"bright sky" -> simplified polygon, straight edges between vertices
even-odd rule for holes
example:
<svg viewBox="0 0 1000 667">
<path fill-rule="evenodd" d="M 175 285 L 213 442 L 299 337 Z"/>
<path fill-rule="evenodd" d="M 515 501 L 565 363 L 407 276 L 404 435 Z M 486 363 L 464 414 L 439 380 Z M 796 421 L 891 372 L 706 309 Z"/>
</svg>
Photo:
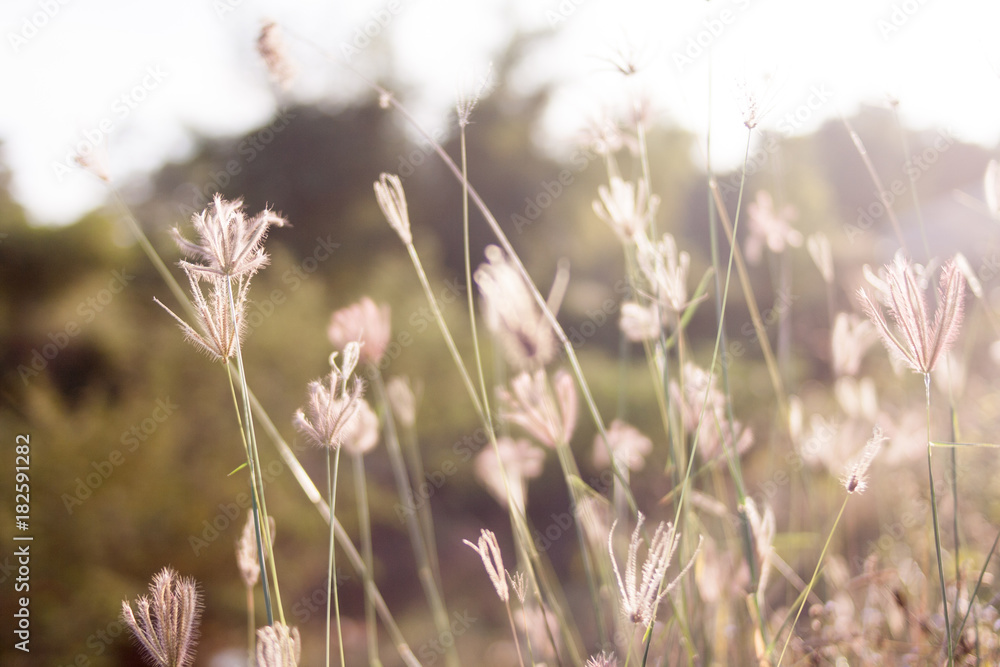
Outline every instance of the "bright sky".
<svg viewBox="0 0 1000 667">
<path fill-rule="evenodd" d="M 649 98 L 654 118 L 678 122 L 703 138 L 711 111 L 714 163 L 731 166 L 742 153 L 745 134 L 740 111 L 741 89 L 749 89 L 763 104 L 762 128 L 788 133 L 809 132 L 825 119 L 853 113 L 861 103 L 884 104 L 888 94 L 900 99 L 903 119 L 913 127 L 944 126 L 961 139 L 996 146 L 1000 137 L 1000 45 L 994 36 L 1000 21 L 1000 3 L 989 0 L 844 0 L 834 3 L 782 0 L 368 0 L 328 3 L 293 3 L 276 0 L 176 0 L 168 3 L 113 0 L 5 0 L 0 8 L 0 88 L 7 94 L 0 106 L 0 142 L 14 178 L 14 193 L 38 223 L 67 222 L 101 203 L 106 192 L 92 177 L 67 164 L 67 155 L 96 141 L 106 143 L 112 177 L 120 182 L 190 153 L 195 135 L 236 135 L 268 121 L 278 102 L 252 46 L 264 18 L 275 20 L 298 38 L 286 37 L 300 74 L 287 94 L 295 100 L 341 102 L 365 90 L 351 72 L 318 54 L 306 39 L 339 56 L 349 52 L 351 64 L 377 80 L 393 65 L 407 102 L 432 130 L 442 127 L 458 92 L 472 88 L 513 29 L 555 29 L 553 46 L 534 53 L 519 73 L 519 84 L 528 88 L 549 80 L 560 87 L 538 138 L 555 151 L 566 151 L 588 121 L 627 109 L 637 94 Z M 622 50 L 633 51 L 642 71 L 625 82 L 607 60 Z"/>
</svg>

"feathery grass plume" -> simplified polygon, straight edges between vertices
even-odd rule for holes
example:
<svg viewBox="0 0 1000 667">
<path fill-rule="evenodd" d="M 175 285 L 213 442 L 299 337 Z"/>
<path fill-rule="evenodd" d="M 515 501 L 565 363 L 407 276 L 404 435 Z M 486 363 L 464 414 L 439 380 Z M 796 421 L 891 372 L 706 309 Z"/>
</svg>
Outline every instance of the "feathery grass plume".
<svg viewBox="0 0 1000 667">
<path fill-rule="evenodd" d="M 861 287 L 857 294 L 888 351 L 915 371 L 926 375 L 931 372 L 938 360 L 950 347 L 958 336 L 963 312 L 965 282 L 953 259 L 942 268 L 939 286 L 938 304 L 933 322 L 929 319 L 924 292 L 919 286 L 910 262 L 898 254 L 892 264 L 887 266 L 887 291 L 884 295 L 888 300 L 891 315 L 899 331 L 898 336 L 891 330 L 878 303 Z"/>
<path fill-rule="evenodd" d="M 799 247 L 803 244 L 802 233 L 790 226 L 791 221 L 797 217 L 797 212 L 794 206 L 785 204 L 779 212 L 775 210 L 773 198 L 767 191 L 762 190 L 757 192 L 755 200 L 748 205 L 749 223 L 749 231 L 744 250 L 747 261 L 751 264 L 757 264 L 761 260 L 765 245 L 772 253 L 781 254 L 788 246 Z"/>
<path fill-rule="evenodd" d="M 513 575 L 508 570 L 507 575 L 511 589 L 513 589 L 518 600 L 523 606 L 526 596 L 526 581 L 524 573 L 520 571 L 516 571 Z"/>
<path fill-rule="evenodd" d="M 189 280 L 195 314 L 197 329 L 186 322 L 164 304 L 154 297 L 154 301 L 168 312 L 180 326 L 186 340 L 215 361 L 227 362 L 236 355 L 238 343 L 246 336 L 245 312 L 249 287 L 249 280 L 240 281 L 233 295 L 234 314 L 230 312 L 229 290 L 225 280 L 217 276 L 202 275 L 188 270 L 187 275 Z M 203 279 L 209 283 L 208 296 L 205 295 L 201 282 Z"/>
<path fill-rule="evenodd" d="M 348 427 L 358 411 L 364 387 L 360 378 L 355 378 L 349 387 L 350 374 L 357 359 L 358 343 L 349 344 L 345 351 L 345 361 L 343 370 L 337 368 L 334 357 L 336 353 L 331 356 L 331 371 L 325 379 L 311 381 L 308 386 L 309 401 L 305 409 L 296 410 L 293 420 L 294 427 L 318 446 L 333 449 L 339 448 L 345 437 L 350 431 Z"/>
<path fill-rule="evenodd" d="M 509 363 L 518 370 L 532 370 L 543 367 L 554 358 L 556 350 L 556 339 L 551 326 L 536 304 L 530 288 L 506 255 L 498 246 L 490 245 L 485 250 L 487 261 L 479 266 L 474 276 L 483 299 L 484 318 L 489 329 L 500 340 Z"/>
<path fill-rule="evenodd" d="M 480 555 L 485 569 L 501 601 L 509 603 L 509 590 L 503 565 L 502 556 L 494 532 L 483 528 L 477 545 L 467 540 L 462 541 Z"/>
<path fill-rule="evenodd" d="M 876 339 L 876 334 L 871 322 L 856 315 L 841 312 L 836 315 L 831 333 L 831 364 L 834 374 L 838 376 L 853 376 L 858 373 L 863 356 Z"/>
<path fill-rule="evenodd" d="M 808 252 L 818 269 L 824 281 L 828 284 L 832 284 L 834 277 L 834 267 L 832 249 L 829 239 L 823 232 L 818 232 L 809 236 L 806 240 L 806 244 Z"/>
<path fill-rule="evenodd" d="M 490 64 L 485 73 L 479 80 L 478 84 L 475 88 L 475 92 L 470 95 L 464 93 L 460 94 L 456 107 L 458 123 L 461 128 L 467 127 L 470 122 L 472 112 L 479 102 L 491 92 L 496 86 L 496 81 L 493 72 L 492 64 Z"/>
<path fill-rule="evenodd" d="M 776 519 L 772 508 L 765 504 L 763 515 L 752 498 L 747 496 L 745 506 L 746 514 L 749 521 L 760 571 L 757 584 L 757 594 L 759 599 L 763 600 L 774 558 L 773 544 L 776 533 Z"/>
<path fill-rule="evenodd" d="M 612 524 L 608 539 L 608 547 L 621 598 L 622 613 L 630 622 L 649 627 L 655 618 L 657 609 L 663 598 L 674 589 L 681 579 L 692 566 L 701 546 L 701 541 L 690 561 L 668 585 L 663 583 L 667 570 L 680 543 L 680 536 L 670 522 L 660 522 L 650 543 L 642 569 L 641 582 L 637 576 L 637 561 L 638 549 L 641 542 L 641 527 L 645 519 L 644 515 L 639 511 L 636 527 L 631 536 L 623 581 L 614 553 L 613 538 L 617 520 Z"/>
<path fill-rule="evenodd" d="M 863 493 L 867 487 L 869 468 L 882 445 L 887 439 L 879 427 L 874 426 L 871 439 L 867 441 L 866 445 L 858 458 L 848 466 L 843 475 L 842 482 L 848 493 Z"/>
<path fill-rule="evenodd" d="M 222 276 L 232 278 L 249 278 L 268 263 L 269 259 L 262 246 L 269 227 L 273 225 L 279 227 L 287 225 L 287 220 L 267 208 L 251 218 L 244 213 L 242 198 L 229 202 L 216 193 L 211 207 L 192 217 L 192 223 L 200 239 L 197 243 L 186 239 L 176 227 L 172 230 L 174 238 L 181 251 L 191 258 L 203 262 L 198 264 L 182 260 L 178 264 L 186 271 L 211 276 Z"/>
<path fill-rule="evenodd" d="M 645 458 L 652 450 L 653 442 L 632 425 L 617 419 L 612 422 L 607 430 L 610 448 L 617 464 L 633 471 L 641 470 L 645 464 Z M 599 433 L 595 438 L 594 443 L 593 464 L 598 468 L 603 469 L 609 465 L 608 449 Z"/>
<path fill-rule="evenodd" d="M 543 370 L 538 370 L 533 373 L 523 372 L 510 382 L 510 391 L 500 388 L 501 412 L 504 418 L 522 427 L 541 444 L 551 447 L 570 442 L 575 427 L 578 408 L 576 390 L 572 377 L 565 371 L 559 370 L 554 377 L 555 397 L 549 389 L 546 376 Z"/>
<path fill-rule="evenodd" d="M 256 535 L 252 511 L 248 511 L 248 519 L 236 544 L 236 559 L 241 578 L 248 588 L 254 587 L 258 580 L 260 572 L 256 539 Z M 275 531 L 275 521 L 273 517 L 268 517 L 269 531 L 273 543 Z"/>
<path fill-rule="evenodd" d="M 274 625 L 261 628 L 257 630 L 257 667 L 297 667 L 301 656 L 301 642 L 298 627 L 289 627 L 280 623 L 275 623 Z"/>
<path fill-rule="evenodd" d="M 410 223 L 406 201 L 400 178 L 394 174 L 381 173 L 379 181 L 374 183 L 374 189 L 379 206 L 390 225 L 397 233 L 406 246 L 412 244 L 412 235 L 410 229 Z"/>
<path fill-rule="evenodd" d="M 264 61 L 272 79 L 282 90 L 286 90 L 290 87 L 295 75 L 295 68 L 287 56 L 283 39 L 279 25 L 272 21 L 268 21 L 263 24 L 256 43 L 258 53 Z"/>
<path fill-rule="evenodd" d="M 665 233 L 657 244 L 652 243 L 643 236 L 638 241 L 637 263 L 660 304 L 665 325 L 675 326 L 680 315 L 689 305 L 687 294 L 687 281 L 690 264 L 690 254 L 684 251 L 679 251 L 674 236 Z"/>
<path fill-rule="evenodd" d="M 496 452 L 489 448 L 484 448 L 473 461 L 474 472 L 478 480 L 503 508 L 508 506 L 507 487 L 518 511 L 524 511 L 526 497 L 526 487 L 525 480 L 538 477 L 542 471 L 544 460 L 544 451 L 526 439 L 518 439 L 502 436 L 496 439 Z M 502 473 L 498 458 L 498 454 L 503 466 Z M 506 473 L 506 485 L 504 477 Z"/>
<path fill-rule="evenodd" d="M 390 319 L 390 309 L 388 305 L 378 305 L 366 295 L 356 303 L 336 311 L 332 315 L 327 331 L 328 338 L 335 349 L 342 350 L 349 342 L 358 341 L 363 342 L 360 353 L 361 361 L 374 364 L 379 364 L 391 338 Z"/>
<path fill-rule="evenodd" d="M 202 603 L 194 579 L 180 576 L 171 567 L 165 567 L 155 575 L 149 587 L 151 597 L 141 596 L 135 601 L 139 613 L 135 615 L 128 601 L 122 601 L 122 619 L 142 648 L 148 663 L 160 667 L 186 667 L 194 662 Z"/>
<path fill-rule="evenodd" d="M 609 187 L 602 185 L 598 187 L 599 199 L 593 201 L 592 206 L 595 213 L 599 218 L 607 223 L 623 242 L 631 242 L 636 235 L 645 230 L 655 216 L 659 203 L 659 198 L 655 195 L 650 195 L 644 181 L 640 180 L 638 186 L 624 180 L 617 176 L 611 176 Z"/>
<path fill-rule="evenodd" d="M 614 655 L 610 655 L 604 652 L 597 655 L 591 656 L 586 664 L 586 667 L 617 667 L 618 664 L 617 659 Z"/>
<path fill-rule="evenodd" d="M 345 424 L 341 439 L 342 445 L 350 454 L 363 455 L 375 448 L 379 440 L 380 421 L 374 411 L 363 397 L 357 400 L 355 415 Z"/>
<path fill-rule="evenodd" d="M 214 359 L 225 362 L 236 354 L 238 343 L 245 335 L 245 311 L 250 278 L 270 261 L 262 246 L 269 225 L 284 226 L 288 221 L 266 209 L 250 219 L 244 214 L 241 199 L 229 202 L 216 193 L 211 207 L 192 217 L 192 223 L 199 238 L 198 242 L 188 241 L 176 227 L 172 231 L 175 241 L 184 254 L 200 263 L 181 260 L 178 264 L 188 276 L 196 318 L 197 329 L 186 322 L 158 300 L 154 298 L 179 324 L 187 340 Z M 207 298 L 201 283 L 204 279 L 209 287 Z"/>
<path fill-rule="evenodd" d="M 252 513 L 248 513 L 248 519 L 236 544 L 236 559 L 241 578 L 248 588 L 255 586 L 259 578 L 259 566 L 255 532 Z"/>
</svg>

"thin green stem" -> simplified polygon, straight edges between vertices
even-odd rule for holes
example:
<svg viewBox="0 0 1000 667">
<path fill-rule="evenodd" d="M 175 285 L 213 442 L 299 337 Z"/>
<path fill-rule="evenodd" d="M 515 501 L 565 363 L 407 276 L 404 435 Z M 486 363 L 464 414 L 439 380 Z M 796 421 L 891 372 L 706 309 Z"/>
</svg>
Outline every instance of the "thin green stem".
<svg viewBox="0 0 1000 667">
<path fill-rule="evenodd" d="M 910 187 L 910 192 L 918 222 L 926 261 L 929 261 L 932 257 L 926 231 L 926 225 L 922 212 L 916 187 L 916 176 L 913 169 L 905 168 Z M 898 129 L 905 160 L 904 164 L 908 166 L 912 164 L 911 154 L 905 128 L 902 123 L 899 115 L 898 104 L 892 104 L 893 116 Z"/>
<path fill-rule="evenodd" d="M 248 447 L 253 463 L 251 469 L 252 479 L 257 495 L 258 506 L 256 508 L 256 527 L 258 538 L 264 546 L 274 588 L 274 600 L 280 622 L 285 625 L 285 619 L 281 602 L 273 548 L 270 539 L 270 532 L 266 527 L 268 514 L 264 494 L 263 481 L 259 472 L 261 468 L 253 421 L 239 332 L 240 331 L 233 291 L 232 277 L 226 279 L 227 293 L 234 332 L 235 356 L 245 419 L 244 427 L 246 434 Z M 269 622 L 273 625 L 273 619 L 269 613 Z"/>
<path fill-rule="evenodd" d="M 932 462 L 932 451 L 930 427 L 930 373 L 924 373 L 926 408 L 927 456 L 935 547 L 945 625 L 946 635 L 947 657 L 949 667 L 954 667 L 954 655 L 945 579 L 943 569 L 943 560 L 941 550 L 941 540 Z"/>
<path fill-rule="evenodd" d="M 341 667 L 345 667 L 345 658 L 343 646 L 342 628 L 339 601 L 339 587 L 336 578 L 336 563 L 335 532 L 331 521 L 328 557 L 328 586 L 326 606 L 326 667 L 330 666 L 331 622 L 331 596 L 334 605 L 338 644 Z M 327 474 L 331 516 L 335 516 L 337 482 L 339 475 L 339 465 L 341 448 L 337 446 L 331 473 L 331 455 L 329 447 L 326 451 Z M 370 573 L 367 567 L 366 572 Z"/>
<path fill-rule="evenodd" d="M 364 579 L 366 593 L 365 598 L 365 622 L 368 645 L 369 665 L 373 667 L 381 667 L 378 651 L 378 638 L 375 605 L 369 592 L 368 584 L 373 576 L 373 551 L 371 533 L 371 524 L 364 459 L 364 455 L 360 452 L 352 454 L 354 480 L 356 495 L 362 551 L 366 568 Z"/>
<path fill-rule="evenodd" d="M 388 100 L 389 105 L 402 115 L 429 144 L 453 174 L 467 190 L 470 197 L 486 220 L 502 248 L 510 259 L 514 267 L 528 286 L 546 321 L 551 325 L 563 348 L 588 410 L 600 435 L 608 442 L 607 431 L 570 340 L 534 283 L 499 223 L 477 191 L 463 175 L 459 167 L 443 148 L 412 115 L 409 111 L 386 90 L 362 77 L 366 83 Z M 638 509 L 630 489 L 626 485 L 625 490 L 630 509 L 636 514 Z M 622 480 L 620 468 L 612 457 L 610 465 L 614 475 Z M 467 388 L 472 386 L 464 367 L 460 366 Z M 476 403 L 481 418 L 486 419 L 485 414 L 477 398 Z M 412 258 L 417 257 L 411 243 L 407 245 Z M 452 354 L 459 360 L 456 349 Z M 455 345 L 449 342 L 449 349 Z M 426 282 L 426 278 L 422 276 L 422 282 Z M 445 337 L 450 342 L 450 334 Z M 418 269 L 418 273 L 422 274 L 422 269 Z"/>
<path fill-rule="evenodd" d="M 587 546 L 582 526 L 576 521 L 576 531 L 582 560 L 587 577 L 587 581 L 592 604 L 595 611 L 599 640 L 602 645 L 606 643 L 605 624 L 598 592 L 599 588 L 595 574 L 591 555 Z M 574 516 L 577 516 L 577 507 L 579 499 L 579 493 L 576 486 L 580 481 L 579 472 L 568 444 L 564 443 L 557 443 L 556 449 L 571 501 L 571 510 Z"/>
<path fill-rule="evenodd" d="M 518 657 L 520 667 L 524 667 L 524 663 L 517 632 L 514 622 L 509 599 L 505 601 L 506 603 L 506 609 L 512 633 L 515 643 L 515 647 Z"/>
<path fill-rule="evenodd" d="M 651 622 L 650 627 L 646 628 L 644 639 L 645 639 L 645 646 L 642 663 L 641 667 L 646 667 L 648 659 L 649 651 L 651 646 L 652 632 L 653 625 Z"/>
<path fill-rule="evenodd" d="M 406 524 L 416 561 L 418 576 L 431 610 L 436 630 L 443 637 L 449 630 L 448 612 L 440 589 L 434 576 L 423 531 L 417 520 L 416 512 L 404 512 Z M 390 405 L 387 399 L 383 379 L 377 367 L 373 367 L 371 373 L 377 402 L 383 415 L 383 435 L 399 494 L 403 502 L 412 503 L 415 497 L 402 454 Z M 445 650 L 446 664 L 458 666 L 458 657 L 453 644 Z"/>
<path fill-rule="evenodd" d="M 248 443 L 235 387 L 231 365 L 227 363 L 227 377 L 233 401 L 237 422 L 245 452 L 251 485 L 251 514 L 254 525 L 255 537 L 258 554 L 258 564 L 265 602 L 265 609 L 269 625 L 273 625 L 273 617 L 270 593 L 270 587 L 268 583 L 265 556 L 267 552 L 261 532 L 261 527 L 259 505 L 258 488 L 255 482 L 256 476 L 255 472 L 256 468 L 255 461 Z"/>
<path fill-rule="evenodd" d="M 794 619 L 790 628 L 777 663 L 775 667 L 780 667 L 781 663 L 789 645 L 791 638 L 794 633 L 795 627 L 808 599 L 809 595 L 817 580 L 823 562 L 832 540 L 834 534 L 847 505 L 850 495 L 845 495 L 844 500 L 827 538 L 819 557 L 812 576 L 806 589 L 800 596 L 800 602 Z"/>
<path fill-rule="evenodd" d="M 462 378 L 466 391 L 472 400 L 477 414 L 485 423 L 489 423 L 490 417 L 485 411 L 459 352 L 445 321 L 436 298 L 431 288 L 425 271 L 413 244 L 409 242 L 406 246 L 422 287 L 434 315 L 440 331 L 444 338 L 449 351 Z"/>
</svg>

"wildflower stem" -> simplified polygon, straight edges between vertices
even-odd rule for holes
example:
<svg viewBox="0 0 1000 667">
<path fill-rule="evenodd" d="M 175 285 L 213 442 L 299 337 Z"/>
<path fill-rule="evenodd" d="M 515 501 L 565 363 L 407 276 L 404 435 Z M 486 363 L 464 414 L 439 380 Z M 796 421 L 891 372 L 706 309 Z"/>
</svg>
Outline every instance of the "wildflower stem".
<svg viewBox="0 0 1000 667">
<path fill-rule="evenodd" d="M 942 557 L 940 531 L 932 463 L 932 449 L 930 431 L 930 373 L 924 373 L 926 408 L 927 456 L 935 549 L 939 577 L 946 634 L 947 657 L 949 667 L 953 667 L 954 661 L 951 626 L 949 617 L 947 596 Z"/>
<path fill-rule="evenodd" d="M 465 124 L 460 124 L 460 140 L 462 179 L 463 238 L 467 302 L 473 347 L 484 410 L 483 414 L 486 420 L 491 422 L 492 418 L 488 405 L 488 393 L 486 387 L 478 339 L 472 284 L 471 257 L 469 223 L 469 207 L 467 165 L 466 137 Z"/>
<path fill-rule="evenodd" d="M 267 432 L 271 438 L 284 462 L 288 466 L 300 487 L 325 521 L 331 525 L 342 548 L 357 573 L 364 577 L 368 570 L 364 563 L 363 559 L 337 518 L 332 514 L 330 505 L 325 501 L 317 488 L 288 444 L 281 435 L 259 401 L 251 394 L 252 405 Z M 399 655 L 407 667 L 419 667 L 419 663 L 402 634 L 384 599 L 372 580 L 366 586 L 366 594 L 370 595 Z"/>
<path fill-rule="evenodd" d="M 364 576 L 366 594 L 365 599 L 365 621 L 368 644 L 369 665 L 376 667 L 381 665 L 378 653 L 378 639 L 375 606 L 369 591 L 368 583 L 372 580 L 373 572 L 373 553 L 371 533 L 371 524 L 367 488 L 367 484 L 363 453 L 358 452 L 352 453 L 354 480 L 358 510 L 362 552 L 366 568 Z"/>
<path fill-rule="evenodd" d="M 596 616 L 597 627 L 601 644 L 606 643 L 605 626 L 592 559 L 586 543 L 582 528 L 577 521 L 576 530 L 582 561 L 586 572 L 589 591 Z M 568 443 L 562 442 L 557 444 L 556 448 L 558 456 L 570 496 L 572 513 L 577 517 L 578 491 L 575 485 L 580 482 L 579 472 Z M 609 586 L 613 586 L 610 580 L 605 583 Z"/>
<path fill-rule="evenodd" d="M 333 525 L 337 538 L 356 571 L 363 575 L 367 570 L 361 557 L 347 533 L 330 511 L 329 507 L 288 444 L 278 431 L 266 410 L 248 387 L 248 395 L 254 412 L 264 427 L 283 460 L 288 466 L 300 487 L 325 521 Z M 111 194 L 120 207 L 129 228 L 165 283 L 189 315 L 193 317 L 195 313 L 190 300 L 181 288 L 145 235 L 128 206 L 114 186 L 109 184 Z M 365 591 L 375 599 L 376 608 L 390 636 L 399 655 L 407 667 L 419 667 L 420 663 L 406 641 L 384 599 L 374 583 L 370 583 Z M 262 576 L 262 586 L 267 587 L 266 578 Z M 255 529 L 260 540 L 259 527 L 255 524 Z M 256 503 L 256 495 L 252 493 L 252 498 Z"/>
<path fill-rule="evenodd" d="M 227 278 L 226 283 L 234 334 L 235 355 L 245 418 L 244 428 L 247 435 L 247 444 L 252 460 L 251 473 L 257 499 L 255 506 L 255 517 L 258 539 L 263 544 L 274 587 L 274 601 L 278 611 L 278 616 L 281 624 L 285 624 L 279 589 L 273 550 L 270 540 L 270 531 L 266 529 L 267 517 L 266 501 L 264 496 L 263 481 L 260 476 L 260 463 L 256 440 L 245 370 L 242 355 L 242 347 L 240 339 L 240 329 L 232 286 L 232 278 Z M 269 621 L 273 626 L 273 619 L 269 613 Z M 262 571 L 262 581 L 265 579 Z"/>
<path fill-rule="evenodd" d="M 462 378 L 467 392 L 486 431 L 490 443 L 499 460 L 500 455 L 496 440 L 496 436 L 492 421 L 479 398 L 463 361 L 458 351 L 430 285 L 415 248 L 412 242 L 406 245 L 417 274 L 443 337 Z M 534 549 L 530 532 L 524 514 L 512 508 L 511 515 L 518 541 L 527 555 L 532 567 L 527 568 L 528 573 L 536 587 L 540 584 L 537 576 L 541 574 L 541 585 L 552 600 L 555 592 L 544 573 L 538 552 Z M 566 638 L 570 651 L 577 654 L 577 648 L 567 617 L 561 608 L 557 607 L 557 612 L 560 622 L 560 627 Z M 510 489 L 504 473 L 504 482 L 510 500 Z M 503 472 L 503 463 L 500 459 L 500 468 Z M 534 284 L 527 280 L 534 290 Z M 511 507 L 515 506 L 512 500 Z"/>
<path fill-rule="evenodd" d="M 956 614 L 960 612 L 960 588 L 958 584 L 961 580 L 960 541 L 958 522 L 958 515 L 957 460 L 957 452 L 955 448 L 951 448 L 950 454 L 951 470 L 951 482 L 953 515 L 954 555 L 956 589 L 954 609 Z M 950 407 L 951 423 L 951 441 L 958 441 L 957 420 L 952 396 L 952 403 Z M 951 363 L 950 359 L 946 357 L 944 363 Z M 960 636 L 960 631 L 956 631 L 956 635 Z"/>
<path fill-rule="evenodd" d="M 430 607 L 437 632 L 442 636 L 449 631 L 448 612 L 441 592 L 434 577 L 426 541 L 415 512 L 406 512 L 406 524 L 417 565 L 418 576 Z M 405 465 L 396 431 L 391 407 L 387 399 L 383 379 L 377 366 L 373 366 L 371 376 L 375 390 L 376 399 L 384 416 L 383 423 L 383 433 L 393 472 L 401 499 L 405 503 L 412 502 L 415 497 Z M 453 644 L 446 651 L 445 656 L 446 664 L 458 666 L 458 657 Z"/>
<path fill-rule="evenodd" d="M 338 583 L 335 578 L 336 568 L 335 531 L 331 521 L 328 558 L 328 591 L 326 605 L 326 640 L 325 665 L 329 667 L 330 663 L 331 623 L 331 596 L 335 611 L 339 650 L 341 666 L 344 667 L 345 663 L 339 602 Z M 333 459 L 333 464 L 331 473 L 331 453 L 329 448 L 326 449 L 326 457 L 330 514 L 335 517 L 336 495 L 341 447 L 337 447 Z"/>
<path fill-rule="evenodd" d="M 422 287 L 430 305 L 436 321 L 452 357 L 461 376 L 467 392 L 472 400 L 477 413 L 484 423 L 488 423 L 489 418 L 485 411 L 455 343 L 445 322 L 444 318 L 415 248 L 412 243 L 408 243 L 406 246 Z"/>
<path fill-rule="evenodd" d="M 266 550 L 262 535 L 259 509 L 260 505 L 256 481 L 256 464 L 246 436 L 235 387 L 231 365 L 227 365 L 227 373 L 237 421 L 247 460 L 248 469 L 250 473 L 252 510 L 255 538 L 258 554 L 258 564 L 264 597 L 266 614 L 269 626 L 273 624 L 273 614 L 270 589 L 265 561 Z"/>
<path fill-rule="evenodd" d="M 645 646 L 642 663 L 641 667 L 646 667 L 649 652 L 651 644 L 653 625 L 654 627 L 654 622 L 650 622 L 649 626 L 645 629 L 643 639 Z"/>
<path fill-rule="evenodd" d="M 429 144 L 467 191 L 469 196 L 480 211 L 516 270 L 524 279 L 541 311 L 555 332 L 563 347 L 590 414 L 601 437 L 608 441 L 607 432 L 571 342 L 527 272 L 519 257 L 492 212 L 452 158 L 445 152 L 443 148 L 403 105 L 381 86 L 369 81 L 355 71 L 371 87 L 386 97 L 390 106 L 400 113 Z M 630 489 L 626 485 L 624 489 L 631 511 L 636 514 L 638 508 Z M 620 468 L 612 457 L 610 465 L 613 473 L 617 478 L 622 479 Z M 467 388 L 472 386 L 464 367 L 460 365 Z M 476 399 L 477 408 L 483 421 L 487 419 L 481 405 Z M 409 243 L 410 253 L 416 264 L 416 254 Z M 445 334 L 451 350 L 454 346 L 449 335 Z M 439 312 L 432 300 L 432 309 L 438 317 Z M 426 277 L 421 275 L 422 282 L 426 285 Z M 451 353 L 459 360 L 456 350 Z M 428 293 L 429 300 L 434 298 Z M 422 274 L 422 268 L 417 273 Z"/>
<path fill-rule="evenodd" d="M 441 578 L 438 554 L 435 542 L 433 519 L 429 503 L 424 502 L 419 504 L 417 511 L 428 549 L 428 553 L 435 580 L 441 589 Z M 404 423 L 402 443 L 412 479 L 417 480 L 425 480 L 425 473 L 414 428 L 410 425 Z"/>
<path fill-rule="evenodd" d="M 842 120 L 866 168 L 870 177 L 878 192 L 880 201 L 888 214 L 898 241 L 905 254 L 910 255 L 903 235 L 899 221 L 887 197 L 887 191 L 884 187 L 872 162 L 865 146 L 860 136 L 854 129 L 847 119 L 843 118 Z"/>
<path fill-rule="evenodd" d="M 131 209 L 123 199 L 117 187 L 109 183 L 109 189 L 114 200 L 120 209 L 122 216 L 133 235 L 145 254 L 177 300 L 185 309 L 189 317 L 194 318 L 195 312 L 186 294 L 152 245 L 147 236 L 132 213 Z"/>
<path fill-rule="evenodd" d="M 918 221 L 925 257 L 928 261 L 932 257 L 926 232 L 926 227 L 919 200 L 915 175 L 912 169 L 905 169 L 910 186 L 909 190 L 913 201 L 914 208 Z M 911 154 L 905 128 L 902 123 L 899 114 L 898 104 L 892 104 L 893 115 L 899 134 L 905 160 L 904 165 L 912 165 Z"/>
<path fill-rule="evenodd" d="M 817 580 L 823 562 L 832 540 L 834 534 L 847 505 L 850 494 L 846 495 L 836 518 L 827 537 L 825 544 L 820 554 L 812 576 L 805 590 L 800 596 L 800 602 L 795 616 L 790 628 L 777 663 L 775 667 L 780 667 L 783 658 L 786 652 L 795 629 L 795 626 L 808 600 L 809 595 Z"/>
<path fill-rule="evenodd" d="M 506 602 L 506 609 L 512 633 L 515 643 L 515 647 L 518 657 L 520 667 L 524 667 L 524 663 L 518 638 L 517 632 L 512 613 L 509 598 Z"/>
</svg>

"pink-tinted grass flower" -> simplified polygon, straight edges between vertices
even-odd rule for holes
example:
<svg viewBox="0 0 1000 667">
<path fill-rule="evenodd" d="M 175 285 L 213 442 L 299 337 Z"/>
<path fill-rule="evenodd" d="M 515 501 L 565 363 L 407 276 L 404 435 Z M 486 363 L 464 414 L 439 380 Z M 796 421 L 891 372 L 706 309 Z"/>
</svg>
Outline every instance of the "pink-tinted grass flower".
<svg viewBox="0 0 1000 667">
<path fill-rule="evenodd" d="M 958 336 L 963 313 L 965 282 L 954 261 L 949 261 L 942 269 L 939 286 L 938 305 L 933 320 L 929 317 L 924 292 L 919 285 L 910 262 L 898 255 L 887 268 L 887 290 L 884 295 L 898 332 L 890 328 L 882 312 L 881 307 L 869 293 L 860 288 L 858 293 L 865 311 L 889 352 L 894 355 L 915 371 L 926 375 L 932 371 L 939 358 L 948 350 Z"/>
<path fill-rule="evenodd" d="M 390 323 L 390 309 L 388 305 L 378 305 L 366 295 L 356 303 L 336 311 L 332 314 L 327 333 L 331 344 L 338 350 L 343 350 L 348 343 L 355 341 L 361 341 L 360 359 L 365 362 L 377 364 L 381 361 L 389 342 L 391 334 Z"/>
</svg>

